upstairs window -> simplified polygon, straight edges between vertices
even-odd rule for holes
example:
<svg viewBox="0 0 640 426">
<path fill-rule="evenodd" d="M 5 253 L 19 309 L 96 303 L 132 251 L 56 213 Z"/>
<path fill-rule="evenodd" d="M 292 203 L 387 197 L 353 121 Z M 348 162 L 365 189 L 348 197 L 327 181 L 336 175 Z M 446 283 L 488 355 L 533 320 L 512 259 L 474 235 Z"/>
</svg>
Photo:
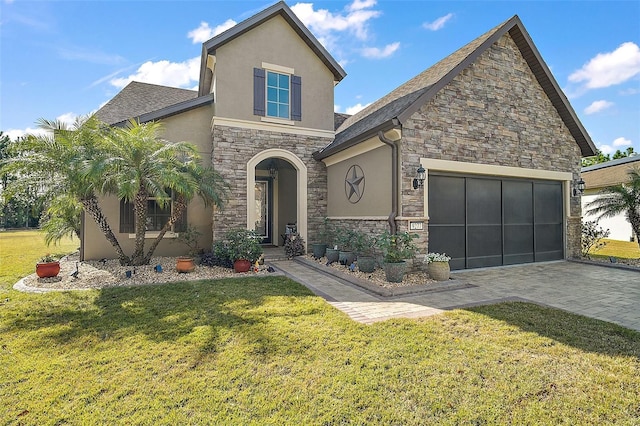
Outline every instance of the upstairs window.
<svg viewBox="0 0 640 426">
<path fill-rule="evenodd" d="M 261 68 L 254 68 L 254 115 L 281 120 L 301 121 L 301 77 L 293 74 L 293 68 L 290 74 L 276 70 Z M 277 68 L 288 69 L 283 67 L 271 66 Z"/>
<path fill-rule="evenodd" d="M 290 75 L 267 71 L 266 85 L 267 93 L 267 101 L 266 116 L 286 119 L 290 118 L 289 112 L 290 98 Z"/>
</svg>

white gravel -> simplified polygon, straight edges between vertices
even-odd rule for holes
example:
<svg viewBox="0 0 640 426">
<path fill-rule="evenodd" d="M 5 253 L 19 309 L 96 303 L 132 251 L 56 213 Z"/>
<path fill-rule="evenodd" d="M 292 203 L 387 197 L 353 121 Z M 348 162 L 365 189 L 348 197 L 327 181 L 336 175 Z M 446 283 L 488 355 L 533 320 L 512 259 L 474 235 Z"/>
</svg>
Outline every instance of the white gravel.
<svg viewBox="0 0 640 426">
<path fill-rule="evenodd" d="M 235 273 L 232 269 L 197 265 L 195 271 L 188 273 L 177 273 L 176 268 L 176 258 L 170 257 L 153 257 L 149 265 L 133 267 L 120 265 L 118 260 L 78 262 L 78 254 L 72 254 L 60 260 L 61 270 L 57 277 L 49 278 L 40 278 L 34 273 L 22 279 L 15 287 L 20 290 L 27 291 L 68 290 L 95 289 L 111 287 L 156 284 L 169 282 L 238 277 L 243 277 L 268 274 L 265 266 L 260 266 L 259 272 Z M 158 264 L 162 266 L 162 273 L 155 272 L 154 268 Z M 125 274 L 128 270 L 132 271 L 131 278 L 127 278 Z M 70 275 L 76 271 L 76 264 L 78 269 L 77 278 Z"/>
</svg>

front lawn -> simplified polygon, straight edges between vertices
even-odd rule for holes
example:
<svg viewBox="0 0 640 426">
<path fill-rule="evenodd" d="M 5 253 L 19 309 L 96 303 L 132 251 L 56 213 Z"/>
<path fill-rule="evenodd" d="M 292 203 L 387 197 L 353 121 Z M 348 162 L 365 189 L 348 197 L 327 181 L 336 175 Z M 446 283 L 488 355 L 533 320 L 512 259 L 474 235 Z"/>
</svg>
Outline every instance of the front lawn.
<svg viewBox="0 0 640 426">
<path fill-rule="evenodd" d="M 602 240 L 607 244 L 603 247 L 598 249 L 592 249 L 589 253 L 591 257 L 598 258 L 608 258 L 611 256 L 622 259 L 640 259 L 640 248 L 636 242 L 622 241 L 618 240 L 604 239 Z"/>
<path fill-rule="evenodd" d="M 344 424 L 637 424 L 640 418 L 640 334 L 618 326 L 528 304 L 512 303 L 455 311 L 422 320 L 392 320 L 368 326 L 357 324 L 297 283 L 282 277 L 265 277 L 47 294 L 24 294 L 12 290 L 4 277 L 0 314 L 0 424 Z M 30 264 L 21 274 L 32 273 Z"/>
</svg>

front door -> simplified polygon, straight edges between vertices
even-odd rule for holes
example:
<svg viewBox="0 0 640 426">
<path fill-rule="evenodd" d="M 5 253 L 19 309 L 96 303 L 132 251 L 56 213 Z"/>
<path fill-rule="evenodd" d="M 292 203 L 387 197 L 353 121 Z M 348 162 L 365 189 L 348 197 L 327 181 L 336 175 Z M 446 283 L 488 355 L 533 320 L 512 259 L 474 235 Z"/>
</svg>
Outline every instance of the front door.
<svg viewBox="0 0 640 426">
<path fill-rule="evenodd" d="M 272 209 L 272 179 L 257 178 L 255 184 L 255 203 L 256 215 L 255 230 L 257 234 L 263 238 L 263 243 L 271 243 L 272 241 L 273 228 Z"/>
</svg>

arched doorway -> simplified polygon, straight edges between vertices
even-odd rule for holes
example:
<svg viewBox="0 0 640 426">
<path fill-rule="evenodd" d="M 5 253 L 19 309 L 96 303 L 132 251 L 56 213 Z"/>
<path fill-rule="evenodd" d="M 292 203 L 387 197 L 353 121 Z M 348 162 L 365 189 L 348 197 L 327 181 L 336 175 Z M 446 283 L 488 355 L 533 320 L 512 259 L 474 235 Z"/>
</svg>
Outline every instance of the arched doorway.
<svg viewBox="0 0 640 426">
<path fill-rule="evenodd" d="M 259 153 L 249 160 L 247 164 L 247 228 L 257 230 L 265 235 L 273 245 L 282 245 L 282 236 L 286 231 L 287 225 L 294 223 L 298 233 L 307 241 L 307 167 L 294 153 L 281 149 L 269 149 Z"/>
</svg>

